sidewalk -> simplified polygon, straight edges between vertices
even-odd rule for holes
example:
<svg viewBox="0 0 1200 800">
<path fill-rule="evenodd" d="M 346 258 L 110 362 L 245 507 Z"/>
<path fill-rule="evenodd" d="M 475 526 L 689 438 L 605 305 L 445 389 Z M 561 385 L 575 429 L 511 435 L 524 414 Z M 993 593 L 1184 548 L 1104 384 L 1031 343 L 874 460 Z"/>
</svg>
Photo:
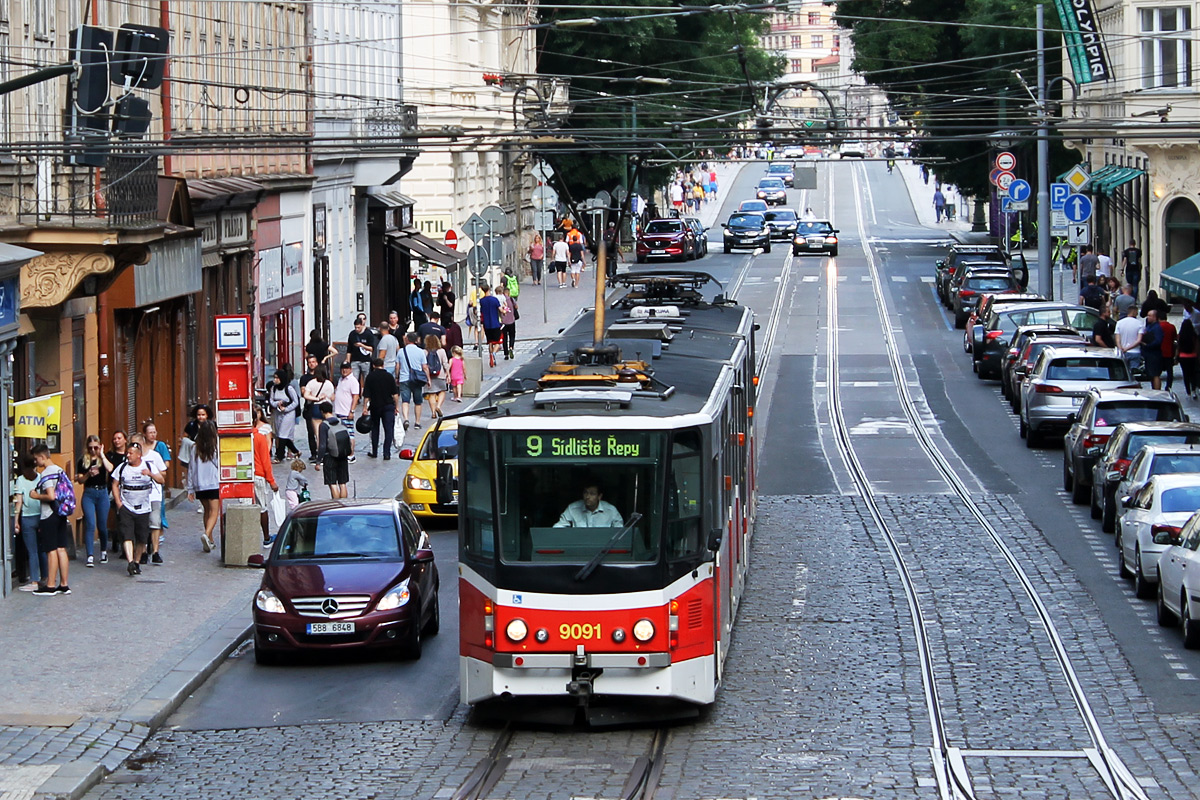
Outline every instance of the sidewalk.
<svg viewBox="0 0 1200 800">
<path fill-rule="evenodd" d="M 969 203 L 959 195 L 956 187 L 946 186 L 942 189 L 947 205 L 954 204 L 956 208 L 956 216 L 953 222 L 937 222 L 933 198 L 936 187 L 936 180 L 931 172 L 928 184 L 922 179 L 919 166 L 911 161 L 897 159 L 895 168 L 900 171 L 917 215 L 918 221 L 923 226 L 954 232 L 969 232 L 971 228 L 969 217 Z"/>
</svg>

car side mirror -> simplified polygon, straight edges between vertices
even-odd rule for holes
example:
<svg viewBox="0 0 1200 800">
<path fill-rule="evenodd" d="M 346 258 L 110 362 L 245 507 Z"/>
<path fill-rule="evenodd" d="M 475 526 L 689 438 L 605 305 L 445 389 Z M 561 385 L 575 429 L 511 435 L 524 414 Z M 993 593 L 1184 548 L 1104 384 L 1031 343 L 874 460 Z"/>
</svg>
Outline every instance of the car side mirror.
<svg viewBox="0 0 1200 800">
<path fill-rule="evenodd" d="M 1155 533 L 1153 539 L 1155 544 L 1159 544 L 1168 545 L 1176 543 L 1177 535 L 1167 531 L 1160 531 Z"/>
<path fill-rule="evenodd" d="M 935 266 L 939 268 L 944 268 L 946 264 L 946 260 L 938 260 L 935 262 Z"/>
<path fill-rule="evenodd" d="M 265 568 L 266 564 L 266 560 L 262 554 L 253 554 L 248 557 L 247 562 L 247 567 L 261 568 Z"/>
<path fill-rule="evenodd" d="M 452 464 L 445 462 L 439 462 L 437 466 L 436 479 L 435 477 L 436 500 L 439 505 L 451 505 L 454 501 L 453 485 L 454 477 L 454 468 Z"/>
<path fill-rule="evenodd" d="M 1028 374 L 1028 370 L 1027 366 L 1023 365 L 1018 365 L 1013 370 L 1014 374 L 1024 377 Z"/>
<path fill-rule="evenodd" d="M 1066 421 L 1068 425 L 1073 425 L 1078 421 L 1078 417 L 1076 413 L 1072 412 L 1066 416 Z"/>
<path fill-rule="evenodd" d="M 404 448 L 399 451 L 398 456 L 400 459 L 407 460 L 413 460 L 415 457 L 415 450 L 412 448 Z"/>
<path fill-rule="evenodd" d="M 415 552 L 413 557 L 415 562 L 422 563 L 434 562 L 434 553 L 432 549 L 422 548 Z"/>
<path fill-rule="evenodd" d="M 1126 508 L 1132 508 L 1132 496 L 1125 496 L 1120 499 L 1120 503 L 1121 507 Z"/>
<path fill-rule="evenodd" d="M 707 544 L 707 549 L 713 553 L 717 553 L 721 547 L 723 539 L 723 529 L 720 527 L 714 527 L 709 534 Z"/>
<path fill-rule="evenodd" d="M 1086 449 L 1086 454 L 1090 456 L 1099 456 L 1101 452 L 1101 448 L 1097 446 Z"/>
</svg>

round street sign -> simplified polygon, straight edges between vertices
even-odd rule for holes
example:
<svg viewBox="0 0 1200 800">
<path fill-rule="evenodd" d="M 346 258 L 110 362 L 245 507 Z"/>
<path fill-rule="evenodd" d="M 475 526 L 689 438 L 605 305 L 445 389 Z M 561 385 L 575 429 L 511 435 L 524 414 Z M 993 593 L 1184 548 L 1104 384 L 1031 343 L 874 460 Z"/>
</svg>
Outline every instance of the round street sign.
<svg viewBox="0 0 1200 800">
<path fill-rule="evenodd" d="M 992 185 L 996 185 L 998 177 L 1003 170 L 1001 170 L 998 168 L 994 168 L 989 174 L 989 181 Z"/>
<path fill-rule="evenodd" d="M 490 259 L 490 255 L 485 247 L 476 244 L 468 254 L 468 265 L 473 276 L 478 279 L 483 277 L 491 264 Z"/>
<path fill-rule="evenodd" d="M 445 234 L 444 241 L 445 246 L 453 250 L 457 250 L 458 240 L 458 236 L 455 230 L 451 228 L 448 228 Z"/>
<path fill-rule="evenodd" d="M 1013 153 L 1005 151 L 998 154 L 995 160 L 995 164 L 996 168 L 1005 171 L 1012 171 L 1016 165 L 1016 159 Z"/>
<path fill-rule="evenodd" d="M 1012 172 L 1001 170 L 996 178 L 996 185 L 1001 191 L 1006 192 L 1016 178 Z"/>
</svg>

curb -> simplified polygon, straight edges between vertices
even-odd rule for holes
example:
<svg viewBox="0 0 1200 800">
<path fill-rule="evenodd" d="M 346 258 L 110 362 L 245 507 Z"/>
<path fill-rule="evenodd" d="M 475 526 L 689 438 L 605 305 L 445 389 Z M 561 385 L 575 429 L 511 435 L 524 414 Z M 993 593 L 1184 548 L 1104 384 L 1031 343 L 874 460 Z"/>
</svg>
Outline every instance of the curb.
<svg viewBox="0 0 1200 800">
<path fill-rule="evenodd" d="M 122 713 L 117 722 L 118 726 L 130 727 L 130 732 L 106 757 L 97 762 L 77 761 L 62 765 L 35 791 L 35 797 L 77 800 L 115 771 L 162 726 L 190 695 L 214 673 L 232 652 L 252 635 L 254 626 L 234 619 L 226 623 L 170 670 L 149 690 Z"/>
</svg>

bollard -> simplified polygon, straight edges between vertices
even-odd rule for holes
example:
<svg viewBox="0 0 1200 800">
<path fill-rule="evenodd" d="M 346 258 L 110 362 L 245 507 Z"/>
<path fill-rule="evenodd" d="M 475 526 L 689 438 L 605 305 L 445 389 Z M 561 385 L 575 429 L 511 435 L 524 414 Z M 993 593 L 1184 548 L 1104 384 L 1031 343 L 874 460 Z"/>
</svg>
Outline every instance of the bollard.
<svg viewBox="0 0 1200 800">
<path fill-rule="evenodd" d="M 229 505 L 225 510 L 223 520 L 223 534 L 221 548 L 225 566 L 246 567 L 249 556 L 262 553 L 262 532 L 260 518 L 262 508 L 256 504 Z"/>
<path fill-rule="evenodd" d="M 482 387 L 483 359 L 481 355 L 464 354 L 464 375 L 463 396 L 478 397 Z"/>
</svg>

